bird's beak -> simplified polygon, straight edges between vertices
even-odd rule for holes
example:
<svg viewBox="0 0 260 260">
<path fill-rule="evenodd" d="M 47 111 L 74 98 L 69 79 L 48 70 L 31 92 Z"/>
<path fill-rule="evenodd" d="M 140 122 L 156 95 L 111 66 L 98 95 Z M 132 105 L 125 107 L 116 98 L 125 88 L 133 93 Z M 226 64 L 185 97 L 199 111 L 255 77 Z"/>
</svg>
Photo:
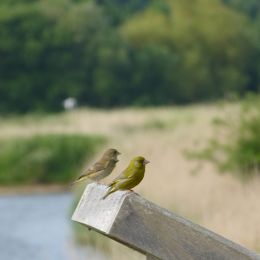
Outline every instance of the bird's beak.
<svg viewBox="0 0 260 260">
<path fill-rule="evenodd" d="M 145 159 L 143 163 L 145 164 L 143 165 L 145 165 L 151 162 Z"/>
<path fill-rule="evenodd" d="M 120 155 L 121 155 L 121 153 L 117 151 L 117 154 Z"/>
</svg>

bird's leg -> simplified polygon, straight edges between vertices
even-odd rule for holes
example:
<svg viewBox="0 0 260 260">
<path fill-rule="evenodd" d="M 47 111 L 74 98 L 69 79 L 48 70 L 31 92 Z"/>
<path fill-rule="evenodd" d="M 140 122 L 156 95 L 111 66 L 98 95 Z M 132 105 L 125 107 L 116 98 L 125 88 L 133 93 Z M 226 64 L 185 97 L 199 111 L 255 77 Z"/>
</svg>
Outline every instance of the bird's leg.
<svg viewBox="0 0 260 260">
<path fill-rule="evenodd" d="M 134 193 L 136 195 L 141 196 L 139 194 L 134 191 L 135 190 L 130 189 L 129 192 Z"/>
</svg>

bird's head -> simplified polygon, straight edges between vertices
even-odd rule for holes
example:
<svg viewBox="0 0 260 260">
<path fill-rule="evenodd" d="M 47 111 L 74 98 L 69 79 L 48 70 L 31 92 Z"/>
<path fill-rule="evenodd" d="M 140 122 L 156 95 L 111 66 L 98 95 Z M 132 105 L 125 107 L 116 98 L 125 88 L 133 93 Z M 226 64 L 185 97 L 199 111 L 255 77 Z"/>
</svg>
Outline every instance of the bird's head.
<svg viewBox="0 0 260 260">
<path fill-rule="evenodd" d="M 134 162 L 135 167 L 140 168 L 145 167 L 145 165 L 149 163 L 149 161 L 145 159 L 145 158 L 141 156 L 138 156 L 132 159 L 133 164 Z"/>
<path fill-rule="evenodd" d="M 117 156 L 121 154 L 120 152 L 113 148 L 108 149 L 105 153 L 105 156 L 112 160 L 116 161 L 116 162 L 118 161 Z"/>
</svg>

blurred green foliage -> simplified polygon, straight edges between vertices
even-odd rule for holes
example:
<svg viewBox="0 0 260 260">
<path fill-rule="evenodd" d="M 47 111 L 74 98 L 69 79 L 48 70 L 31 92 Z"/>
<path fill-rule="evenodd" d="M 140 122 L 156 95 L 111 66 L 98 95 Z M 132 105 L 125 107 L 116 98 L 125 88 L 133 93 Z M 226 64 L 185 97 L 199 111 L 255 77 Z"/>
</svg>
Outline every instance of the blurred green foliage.
<svg viewBox="0 0 260 260">
<path fill-rule="evenodd" d="M 224 117 L 216 118 L 213 120 L 215 131 L 216 131 L 214 137 L 210 139 L 207 145 L 203 149 L 191 153 L 192 157 L 213 161 L 217 167 L 224 172 L 229 170 L 244 180 L 246 180 L 255 175 L 260 174 L 260 140 L 259 136 L 260 130 L 260 96 L 248 95 L 245 100 L 242 101 L 240 105 L 238 114 L 228 114 Z"/>
<path fill-rule="evenodd" d="M 240 0 L 222 0 L 225 4 L 229 5 L 234 8 L 235 8 L 240 11 L 242 11 L 246 13 L 253 19 L 257 18 L 258 19 L 259 19 L 260 7 L 260 1 L 258 0 L 246 0 L 248 1 Z"/>
<path fill-rule="evenodd" d="M 183 103 L 221 98 L 234 93 L 241 95 L 248 91 L 259 92 L 260 80 L 260 25 L 258 0 L 243 1 L 239 0 L 198 0 L 194 1 L 182 0 L 163 0 L 143 1 L 103 0 L 1 0 L 0 7 L 0 113 L 58 110 L 62 108 L 61 101 L 70 95 L 78 99 L 80 105 L 107 107 L 134 105 L 154 105 Z"/>
<path fill-rule="evenodd" d="M 1 140 L 0 143 L 0 184 L 5 185 L 15 184 L 50 183 L 67 183 L 75 178 L 79 174 L 87 160 L 93 157 L 98 148 L 105 142 L 104 138 L 95 136 L 75 135 L 61 135 L 50 134 L 30 137 Z"/>
<path fill-rule="evenodd" d="M 243 175 L 260 174 L 260 114 L 260 96 L 248 96 L 246 100 L 243 102 L 240 114 L 240 118 L 233 125 L 236 125 L 236 127 L 233 126 L 234 138 L 232 138 L 230 143 L 225 146 L 226 150 L 227 158 L 226 164 L 225 164 L 228 168 L 232 168 L 238 171 L 244 177 Z"/>
</svg>

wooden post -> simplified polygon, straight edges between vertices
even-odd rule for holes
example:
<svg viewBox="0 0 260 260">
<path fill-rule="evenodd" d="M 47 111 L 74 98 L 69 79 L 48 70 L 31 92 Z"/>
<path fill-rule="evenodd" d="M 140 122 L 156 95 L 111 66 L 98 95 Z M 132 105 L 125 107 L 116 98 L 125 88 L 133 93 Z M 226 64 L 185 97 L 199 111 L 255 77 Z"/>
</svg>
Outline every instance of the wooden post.
<svg viewBox="0 0 260 260">
<path fill-rule="evenodd" d="M 149 260 L 161 259 L 166 260 L 204 260 L 245 260 L 249 259 L 260 260 L 260 255 L 228 240 L 223 237 L 185 219 L 146 200 L 140 196 L 134 193 L 126 191 L 119 191 L 112 194 L 104 200 L 102 199 L 107 189 L 105 185 L 93 183 L 87 186 L 77 207 L 73 215 L 72 219 L 113 239 L 121 243 L 146 255 Z"/>
</svg>

